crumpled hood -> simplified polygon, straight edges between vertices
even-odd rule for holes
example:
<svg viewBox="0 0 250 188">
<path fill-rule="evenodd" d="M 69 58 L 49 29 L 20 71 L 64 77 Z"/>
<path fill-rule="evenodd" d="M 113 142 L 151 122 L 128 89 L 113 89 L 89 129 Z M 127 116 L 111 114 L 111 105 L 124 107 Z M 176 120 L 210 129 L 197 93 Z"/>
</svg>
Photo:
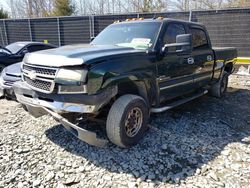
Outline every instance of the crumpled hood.
<svg viewBox="0 0 250 188">
<path fill-rule="evenodd" d="M 66 66 L 70 66 L 86 64 L 90 64 L 95 61 L 99 60 L 99 61 L 103 60 L 108 57 L 109 58 L 113 55 L 121 55 L 133 53 L 138 53 L 143 51 L 141 50 L 137 50 L 133 48 L 127 47 L 122 47 L 111 45 L 105 45 L 100 46 L 87 44 L 83 44 L 79 45 L 70 45 L 57 48 L 53 49 L 26 54 L 24 60 L 22 60 L 26 63 L 45 66 L 59 67 Z"/>
<path fill-rule="evenodd" d="M 17 63 L 16 63 L 9 66 L 5 68 L 5 73 L 8 74 L 17 76 L 21 76 L 21 62 Z"/>
</svg>

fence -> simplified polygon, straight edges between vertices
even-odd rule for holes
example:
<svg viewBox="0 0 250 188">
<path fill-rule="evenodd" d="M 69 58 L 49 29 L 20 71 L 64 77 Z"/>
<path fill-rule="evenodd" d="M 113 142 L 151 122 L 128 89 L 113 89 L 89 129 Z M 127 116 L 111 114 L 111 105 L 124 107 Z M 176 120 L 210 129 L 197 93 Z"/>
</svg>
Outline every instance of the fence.
<svg viewBox="0 0 250 188">
<path fill-rule="evenodd" d="M 128 18 L 142 17 L 147 18 L 151 18 L 161 16 L 168 18 L 173 18 L 189 20 L 190 12 L 166 12 L 164 13 L 127 14 L 119 15 L 93 15 L 89 16 L 67 17 L 24 19 L 10 19 L 0 20 L 0 44 L 3 45 L 18 41 L 42 41 L 47 40 L 51 43 L 59 46 L 62 45 L 78 43 L 88 43 L 91 37 L 96 35 L 108 25 L 112 23 L 116 20 L 124 20 Z M 250 57 L 250 9 L 228 9 L 224 10 L 198 11 L 193 11 L 191 17 L 192 21 L 203 23 L 207 28 L 210 34 L 213 46 L 223 47 L 224 46 L 233 46 L 238 48 L 240 56 L 246 56 Z"/>
</svg>

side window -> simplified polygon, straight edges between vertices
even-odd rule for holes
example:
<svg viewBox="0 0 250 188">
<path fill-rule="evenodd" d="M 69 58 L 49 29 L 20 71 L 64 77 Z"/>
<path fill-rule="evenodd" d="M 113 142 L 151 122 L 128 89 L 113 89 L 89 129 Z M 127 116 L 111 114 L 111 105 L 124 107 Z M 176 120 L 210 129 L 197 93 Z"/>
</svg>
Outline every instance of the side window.
<svg viewBox="0 0 250 188">
<path fill-rule="evenodd" d="M 209 48 L 207 37 L 205 32 L 201 29 L 195 28 L 191 28 L 190 30 L 192 35 L 192 39 L 193 47 L 194 50 L 199 49 L 204 49 Z"/>
<path fill-rule="evenodd" d="M 163 41 L 165 45 L 166 44 L 176 43 L 176 36 L 178 35 L 185 34 L 185 30 L 184 25 L 180 24 L 178 24 L 170 23 L 167 27 L 164 37 Z"/>
<path fill-rule="evenodd" d="M 39 49 L 38 45 L 33 45 L 28 47 L 27 48 L 27 49 L 29 53 L 37 51 Z"/>
<path fill-rule="evenodd" d="M 51 47 L 43 45 L 33 45 L 31 46 L 30 46 L 26 49 L 28 49 L 28 52 L 31 52 L 29 53 L 37 51 L 42 50 L 50 49 Z"/>
</svg>

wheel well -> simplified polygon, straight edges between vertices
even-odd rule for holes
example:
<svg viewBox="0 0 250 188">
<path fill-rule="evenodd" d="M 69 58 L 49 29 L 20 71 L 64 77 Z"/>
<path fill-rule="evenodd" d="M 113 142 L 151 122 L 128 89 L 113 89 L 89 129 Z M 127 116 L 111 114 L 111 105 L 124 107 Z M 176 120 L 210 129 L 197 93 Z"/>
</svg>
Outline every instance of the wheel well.
<svg viewBox="0 0 250 188">
<path fill-rule="evenodd" d="M 144 83 L 139 81 L 137 82 L 125 82 L 118 84 L 118 92 L 117 97 L 119 97 L 126 94 L 131 94 L 141 96 L 148 104 L 148 96 L 146 87 Z"/>
<path fill-rule="evenodd" d="M 224 71 L 229 72 L 227 73 L 231 73 L 233 69 L 233 64 L 231 61 L 229 64 L 228 62 L 225 66 Z"/>
</svg>

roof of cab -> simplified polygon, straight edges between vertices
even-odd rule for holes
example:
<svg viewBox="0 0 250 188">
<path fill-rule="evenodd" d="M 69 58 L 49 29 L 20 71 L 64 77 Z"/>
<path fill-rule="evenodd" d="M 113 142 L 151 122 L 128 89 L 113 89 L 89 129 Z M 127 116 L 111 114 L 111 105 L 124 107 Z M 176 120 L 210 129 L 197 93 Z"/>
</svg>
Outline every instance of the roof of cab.
<svg viewBox="0 0 250 188">
<path fill-rule="evenodd" d="M 144 19 L 136 18 L 128 19 L 123 21 L 117 20 L 119 21 L 114 22 L 114 24 L 120 24 L 129 23 L 148 22 L 176 22 L 188 24 L 203 26 L 203 24 L 197 22 L 193 22 L 177 19 L 167 18 L 159 17 L 157 18 L 153 18 L 149 19 L 151 18 Z"/>
</svg>

